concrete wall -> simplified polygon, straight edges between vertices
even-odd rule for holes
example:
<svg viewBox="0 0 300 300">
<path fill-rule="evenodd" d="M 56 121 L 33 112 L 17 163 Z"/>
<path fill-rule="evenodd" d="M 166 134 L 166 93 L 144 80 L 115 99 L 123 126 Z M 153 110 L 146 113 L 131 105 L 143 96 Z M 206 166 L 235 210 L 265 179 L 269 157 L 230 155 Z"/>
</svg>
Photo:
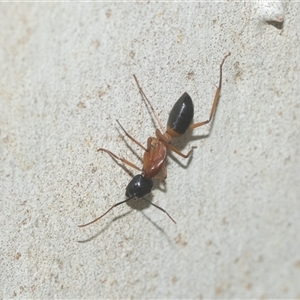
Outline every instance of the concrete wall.
<svg viewBox="0 0 300 300">
<path fill-rule="evenodd" d="M 1 3 L 0 8 L 0 99 L 1 103 L 0 124 L 1 265 L 0 288 L 2 297 L 9 298 L 289 298 L 300 297 L 300 198 L 300 106 L 299 61 L 300 4 L 296 3 L 270 3 L 262 1 L 255 3 L 73 3 Z M 171 154 L 167 164 L 168 176 L 165 185 L 158 180 L 149 199 L 167 210 L 178 223 L 174 225 L 165 214 L 144 202 L 125 204 L 116 208 L 100 221 L 85 228 L 76 227 L 102 214 L 113 204 L 125 199 L 125 188 L 131 177 L 106 154 L 95 152 L 100 147 L 105 147 L 139 165 L 142 150 L 121 134 L 116 119 L 144 146 L 155 129 L 132 76 L 135 73 L 164 125 L 175 101 L 187 90 L 195 104 L 195 121 L 205 120 L 208 116 L 219 78 L 219 63 L 229 50 L 232 54 L 224 64 L 223 89 L 214 124 L 197 129 L 174 143 L 185 153 L 193 146 L 197 146 L 190 161 Z"/>
</svg>

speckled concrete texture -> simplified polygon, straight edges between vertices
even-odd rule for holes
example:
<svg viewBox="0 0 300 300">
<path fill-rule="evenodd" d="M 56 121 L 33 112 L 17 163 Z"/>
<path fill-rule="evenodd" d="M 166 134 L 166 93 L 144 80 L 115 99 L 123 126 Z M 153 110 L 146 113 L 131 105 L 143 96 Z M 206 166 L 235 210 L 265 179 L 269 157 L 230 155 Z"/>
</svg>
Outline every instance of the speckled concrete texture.
<svg viewBox="0 0 300 300">
<path fill-rule="evenodd" d="M 300 77 L 299 24 L 300 5 L 292 2 L 282 3 L 273 9 L 261 1 L 259 5 L 248 2 L 200 3 L 0 3 L 0 10 L 0 174 L 1 223 L 0 253 L 1 257 L 0 294 L 3 298 L 65 299 L 134 298 L 168 299 L 181 298 L 300 298 Z M 197 146 L 191 159 L 186 160 L 171 153 L 167 163 L 168 177 L 165 183 L 157 180 L 149 199 L 167 210 L 176 221 L 176 225 L 162 212 L 144 202 L 134 201 L 115 208 L 100 221 L 85 228 L 76 227 L 102 214 L 113 204 L 125 199 L 125 188 L 131 177 L 106 154 L 95 151 L 100 147 L 104 147 L 140 166 L 143 151 L 124 136 L 115 119 L 143 145 L 156 130 L 131 74 L 135 74 L 164 125 L 174 102 L 186 91 L 191 95 L 195 106 L 194 122 L 207 120 L 219 77 L 219 63 L 229 50 L 232 54 L 224 65 L 222 93 L 214 122 L 187 134 L 173 143 L 186 154 L 192 146 Z"/>
</svg>

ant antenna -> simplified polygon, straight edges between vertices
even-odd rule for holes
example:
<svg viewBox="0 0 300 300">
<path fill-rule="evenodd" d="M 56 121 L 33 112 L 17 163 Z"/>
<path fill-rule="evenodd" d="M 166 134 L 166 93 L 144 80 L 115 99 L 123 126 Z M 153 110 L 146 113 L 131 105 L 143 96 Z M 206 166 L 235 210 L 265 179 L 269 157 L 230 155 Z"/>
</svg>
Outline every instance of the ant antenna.
<svg viewBox="0 0 300 300">
<path fill-rule="evenodd" d="M 78 225 L 78 227 L 83 227 L 87 226 L 96 222 L 103 217 L 115 207 L 124 203 L 130 200 L 135 197 L 134 195 L 129 198 L 123 201 L 117 203 L 112 206 L 103 214 L 99 217 L 98 217 L 92 221 L 88 223 L 82 225 Z M 144 200 L 149 203 L 163 212 L 176 224 L 176 221 L 171 217 L 167 211 L 155 204 L 145 198 L 141 198 Z"/>
<path fill-rule="evenodd" d="M 88 223 L 82 225 L 78 225 L 78 227 L 84 227 L 94 223 L 103 217 L 110 211 L 115 207 L 124 203 L 132 199 L 135 196 L 131 196 L 131 197 L 123 201 L 117 203 L 112 206 L 103 214 L 99 217 L 98 217 L 92 221 Z"/>
<path fill-rule="evenodd" d="M 176 225 L 176 221 L 171 217 L 167 211 L 155 204 L 145 198 L 141 198 L 146 201 L 155 207 L 167 214 L 167 215 Z"/>
</svg>

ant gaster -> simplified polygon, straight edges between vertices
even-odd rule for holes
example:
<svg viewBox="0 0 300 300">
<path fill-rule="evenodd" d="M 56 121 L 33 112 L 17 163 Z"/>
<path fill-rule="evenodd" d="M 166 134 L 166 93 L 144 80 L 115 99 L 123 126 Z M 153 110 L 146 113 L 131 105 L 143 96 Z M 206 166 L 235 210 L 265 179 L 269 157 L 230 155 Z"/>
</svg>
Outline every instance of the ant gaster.
<svg viewBox="0 0 300 300">
<path fill-rule="evenodd" d="M 187 154 L 184 154 L 171 144 L 173 138 L 179 137 L 185 133 L 189 128 L 191 130 L 209 123 L 214 116 L 220 95 L 222 83 L 222 67 L 227 57 L 231 55 L 230 51 L 224 57 L 220 65 L 220 70 L 219 85 L 215 93 L 210 115 L 208 120 L 191 124 L 194 114 L 194 107 L 191 97 L 185 92 L 177 101 L 174 105 L 170 113 L 167 124 L 167 129 L 163 135 L 163 127 L 150 102 L 141 88 L 135 75 L 133 75 L 140 93 L 152 112 L 159 125 L 161 130 L 157 129 L 155 133 L 156 137 L 149 137 L 147 141 L 147 149 L 130 135 L 126 131 L 117 119 L 117 122 L 127 136 L 135 143 L 144 150 L 143 165 L 142 169 L 129 161 L 116 155 L 107 149 L 100 148 L 96 151 L 102 151 L 108 153 L 110 156 L 135 169 L 141 171 L 141 174 L 134 176 L 126 188 L 126 195 L 127 199 L 115 204 L 103 214 L 87 224 L 79 225 L 80 228 L 91 224 L 99 220 L 115 207 L 124 203 L 134 198 L 141 198 L 148 202 L 168 215 L 171 220 L 176 223 L 174 219 L 162 208 L 152 203 L 144 197 L 151 192 L 153 186 L 153 182 L 152 178 L 166 179 L 167 175 L 166 167 L 167 149 L 171 150 L 183 158 L 187 158 L 193 153 L 194 145 Z"/>
</svg>

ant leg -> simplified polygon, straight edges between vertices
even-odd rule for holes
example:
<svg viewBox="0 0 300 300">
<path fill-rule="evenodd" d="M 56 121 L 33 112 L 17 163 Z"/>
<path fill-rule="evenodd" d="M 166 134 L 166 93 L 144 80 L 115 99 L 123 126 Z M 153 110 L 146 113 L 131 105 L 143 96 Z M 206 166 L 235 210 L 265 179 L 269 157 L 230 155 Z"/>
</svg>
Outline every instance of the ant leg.
<svg viewBox="0 0 300 300">
<path fill-rule="evenodd" d="M 221 91 L 222 81 L 222 68 L 225 61 L 227 57 L 231 55 L 230 51 L 228 54 L 226 54 L 222 61 L 220 65 L 220 70 L 219 85 L 216 91 L 210 114 L 210 116 L 208 120 L 190 125 L 189 128 L 192 130 L 198 127 L 205 125 L 209 123 L 213 117 L 216 111 L 216 107 L 217 107 Z"/>
<path fill-rule="evenodd" d="M 167 170 L 164 162 L 162 169 L 163 180 L 164 179 L 168 178 L 167 177 Z"/>
<path fill-rule="evenodd" d="M 167 146 L 170 150 L 174 152 L 180 156 L 184 158 L 187 158 L 191 156 L 193 152 L 193 149 L 198 147 L 195 146 L 192 146 L 192 147 L 188 153 L 186 155 L 184 154 L 175 147 L 173 145 L 169 144 Z"/>
<path fill-rule="evenodd" d="M 118 120 L 116 120 L 119 125 L 126 135 L 128 137 L 135 143 L 145 151 L 148 151 L 143 145 L 136 140 L 130 135 L 129 135 L 123 127 Z"/>
<path fill-rule="evenodd" d="M 161 130 L 163 131 L 163 127 L 162 124 L 155 111 L 149 100 L 145 94 L 140 86 L 138 81 L 135 75 L 133 75 L 134 78 L 138 87 L 140 93 L 146 103 L 150 108 L 155 118 L 158 123 Z"/>
<path fill-rule="evenodd" d="M 82 225 L 78 225 L 78 227 L 84 227 L 89 225 L 97 221 L 107 214 L 110 211 L 115 207 L 128 201 L 132 199 L 134 196 L 131 197 L 123 201 L 117 203 L 112 206 L 103 214 L 99 217 L 98 217 L 92 221 L 88 223 Z"/>
<path fill-rule="evenodd" d="M 134 164 L 127 160 L 123 158 L 119 157 L 110 151 L 106 149 L 102 148 L 100 148 L 96 151 L 100 152 L 98 151 L 103 151 L 109 154 L 111 157 L 121 161 L 122 162 L 139 171 L 142 171 L 142 169 L 141 169 Z"/>
<path fill-rule="evenodd" d="M 166 147 L 180 156 L 184 158 L 187 158 L 192 155 L 193 151 L 194 148 L 198 148 L 196 146 L 192 146 L 192 147 L 188 153 L 186 155 L 184 154 L 179 150 L 171 144 L 170 143 L 159 130 L 156 130 L 156 135 L 158 139 L 164 141 L 164 143 Z"/>
<path fill-rule="evenodd" d="M 161 172 L 155 176 L 153 177 L 156 179 L 165 180 L 167 177 L 167 170 L 165 164 L 163 164 Z"/>
</svg>

